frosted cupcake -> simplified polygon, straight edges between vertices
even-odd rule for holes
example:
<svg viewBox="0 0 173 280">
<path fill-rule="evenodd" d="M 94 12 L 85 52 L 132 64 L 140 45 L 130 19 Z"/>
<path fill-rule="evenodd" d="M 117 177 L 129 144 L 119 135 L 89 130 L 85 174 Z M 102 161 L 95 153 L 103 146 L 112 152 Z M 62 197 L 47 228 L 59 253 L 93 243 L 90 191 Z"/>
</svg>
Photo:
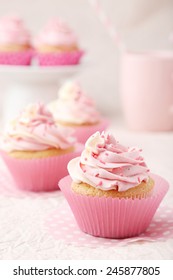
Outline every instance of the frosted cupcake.
<svg viewBox="0 0 173 280">
<path fill-rule="evenodd" d="M 24 25 L 23 21 L 19 17 L 13 16 L 8 16 L 0 19 L 0 64 L 11 65 L 29 65 L 31 61 L 32 55 L 32 49 L 30 41 L 30 34 L 26 27 Z"/>
<path fill-rule="evenodd" d="M 75 135 L 79 142 L 85 143 L 88 138 L 92 134 L 97 131 L 101 131 L 106 129 L 109 123 L 107 119 L 101 117 L 97 109 L 93 100 L 89 97 L 86 94 L 78 83 L 69 81 L 63 85 L 60 89 L 58 93 L 58 100 L 51 102 L 48 106 L 49 110 L 51 111 L 57 123 L 67 127 L 72 127 L 75 131 Z"/>
<path fill-rule="evenodd" d="M 85 148 L 80 157 L 71 160 L 68 165 L 70 175 L 60 181 L 59 185 L 65 196 L 71 208 L 81 230 L 95 236 L 111 238 L 124 238 L 138 235 L 146 230 L 155 212 L 168 189 L 167 183 L 157 175 L 150 174 L 143 157 L 141 155 L 139 149 L 126 147 L 122 145 L 110 134 L 97 132 L 89 138 L 85 145 Z"/>
<path fill-rule="evenodd" d="M 18 188 L 31 191 L 49 191 L 58 189 L 58 180 L 66 175 L 67 175 L 67 164 L 69 160 L 79 154 L 80 147 L 75 145 L 75 139 L 71 136 L 71 132 L 68 128 L 64 128 L 56 125 L 52 115 L 43 105 L 39 104 L 28 105 L 18 118 L 11 122 L 5 134 L 3 135 L 1 143 L 1 154 L 7 166 L 15 181 Z"/>
<path fill-rule="evenodd" d="M 80 50 L 77 38 L 76 36 L 69 26 L 65 22 L 58 18 L 52 18 L 41 31 L 35 40 L 35 47 L 39 64 L 43 66 L 71 65 L 78 64 L 84 52 Z"/>
</svg>

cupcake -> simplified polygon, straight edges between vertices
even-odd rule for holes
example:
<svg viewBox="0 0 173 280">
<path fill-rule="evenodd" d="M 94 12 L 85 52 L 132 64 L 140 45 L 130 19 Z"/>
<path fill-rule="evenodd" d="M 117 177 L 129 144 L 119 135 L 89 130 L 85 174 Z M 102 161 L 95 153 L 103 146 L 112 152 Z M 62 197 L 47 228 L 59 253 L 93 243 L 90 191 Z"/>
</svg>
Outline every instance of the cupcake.
<svg viewBox="0 0 173 280">
<path fill-rule="evenodd" d="M 109 123 L 107 119 L 101 117 L 95 105 L 93 100 L 85 94 L 80 85 L 76 82 L 69 81 L 63 85 L 60 89 L 58 93 L 58 99 L 48 104 L 48 108 L 52 113 L 57 123 L 62 125 L 66 127 L 71 127 L 75 130 L 74 134 L 76 138 L 77 138 L 79 142 L 84 143 L 88 138 L 92 134 L 97 131 L 102 131 L 106 129 Z"/>
<path fill-rule="evenodd" d="M 19 17 L 13 16 L 8 16 L 0 19 L 0 64 L 9 65 L 30 65 L 32 56 L 32 49 L 30 41 L 30 34 L 26 27 L 24 26 L 23 21 Z"/>
<path fill-rule="evenodd" d="M 63 192 L 72 210 L 78 224 L 81 230 L 89 234 L 100 237 L 111 238 L 125 238 L 138 235 L 146 230 L 155 212 L 168 189 L 168 184 L 161 177 L 151 174 L 141 154 L 139 149 L 135 148 L 126 147 L 122 145 L 110 134 L 103 132 L 102 133 L 96 132 L 86 141 L 85 148 L 80 157 L 75 158 L 70 161 L 68 165 L 68 170 L 70 175 L 61 180 L 59 183 L 60 188 Z"/>
<path fill-rule="evenodd" d="M 35 39 L 35 44 L 34 42 L 36 52 L 36 56 L 40 65 L 45 66 L 69 65 L 74 65 L 79 63 L 82 56 L 83 52 L 79 47 L 77 37 L 71 29 L 65 22 L 58 18 L 54 18 L 49 21 L 44 28 L 43 28 Z"/>
<path fill-rule="evenodd" d="M 49 191 L 58 189 L 58 180 L 68 174 L 67 169 L 67 165 L 68 161 L 79 154 L 80 146 L 75 144 L 75 139 L 71 135 L 71 130 L 56 125 L 52 115 L 42 104 L 31 104 L 21 113 L 19 117 L 12 121 L 8 127 L 1 140 L 1 154 L 8 168 L 16 183 L 16 186 L 21 189 L 31 191 Z"/>
</svg>

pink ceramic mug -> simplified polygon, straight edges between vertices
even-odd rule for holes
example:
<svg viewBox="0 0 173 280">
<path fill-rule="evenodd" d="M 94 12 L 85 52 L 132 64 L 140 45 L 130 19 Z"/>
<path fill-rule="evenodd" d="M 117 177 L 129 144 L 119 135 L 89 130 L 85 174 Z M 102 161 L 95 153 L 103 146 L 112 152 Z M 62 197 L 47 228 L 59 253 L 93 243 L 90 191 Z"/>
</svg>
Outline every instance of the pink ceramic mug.
<svg viewBox="0 0 173 280">
<path fill-rule="evenodd" d="M 173 130 L 173 52 L 165 51 L 155 51 L 151 52 L 125 52 L 121 58 L 121 67 L 120 86 L 122 101 L 122 105 L 125 118 L 129 127 L 129 128 L 137 130 L 156 131 L 164 131 Z"/>
</svg>

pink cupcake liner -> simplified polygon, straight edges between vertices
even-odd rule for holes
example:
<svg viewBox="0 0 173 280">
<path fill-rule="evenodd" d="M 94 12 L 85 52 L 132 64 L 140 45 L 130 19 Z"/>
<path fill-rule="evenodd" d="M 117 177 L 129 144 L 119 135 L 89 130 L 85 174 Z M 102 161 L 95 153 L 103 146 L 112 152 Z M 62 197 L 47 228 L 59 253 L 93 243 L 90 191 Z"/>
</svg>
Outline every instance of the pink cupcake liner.
<svg viewBox="0 0 173 280">
<path fill-rule="evenodd" d="M 0 64 L 3 65 L 22 65 L 24 66 L 29 65 L 31 64 L 31 60 L 33 55 L 33 53 L 30 49 L 29 51 L 17 52 L 0 52 Z"/>
<path fill-rule="evenodd" d="M 115 198 L 95 197 L 80 195 L 73 192 L 70 188 L 72 181 L 69 175 L 59 181 L 59 186 L 68 202 L 70 206 L 79 227 L 82 231 L 91 235 L 100 237 L 109 238 L 126 238 L 130 237 L 137 236 L 145 231 L 149 225 L 158 207 L 169 188 L 168 182 L 159 176 L 152 174 L 151 175 L 155 182 L 155 187 L 152 195 L 146 198 L 138 199 L 123 199 Z"/>
<path fill-rule="evenodd" d="M 39 192 L 40 191 L 51 191 L 59 189 L 58 185 L 58 181 L 62 178 L 68 174 L 67 167 L 68 162 L 73 158 L 79 156 L 83 148 L 82 144 L 78 144 L 73 152 L 58 156 L 54 156 L 40 159 L 17 159 L 10 157 L 6 152 L 1 152 L 2 157 L 5 163 L 15 182 L 17 188 L 22 190 L 29 191 Z"/>
<path fill-rule="evenodd" d="M 85 143 L 88 138 L 94 133 L 97 131 L 101 132 L 105 130 L 106 130 L 109 125 L 110 121 L 104 118 L 105 119 L 101 119 L 100 122 L 94 125 L 89 125 L 73 127 L 74 129 L 74 135 L 80 143 Z"/>
<path fill-rule="evenodd" d="M 35 58 L 37 59 L 40 66 L 53 66 L 74 65 L 79 64 L 80 60 L 84 53 L 83 51 L 73 51 L 75 52 L 61 53 L 37 53 L 35 54 Z"/>
<path fill-rule="evenodd" d="M 130 238 L 122 239 L 118 239 L 98 238 L 94 236 L 87 234 L 80 230 L 75 220 L 69 205 L 65 202 L 61 204 L 61 207 L 59 207 L 55 210 L 49 213 L 45 220 L 45 227 L 48 232 L 55 240 L 62 241 L 66 244 L 70 244 L 70 245 L 94 248 L 104 247 L 123 246 L 141 241 L 155 242 L 156 241 L 167 241 L 168 239 L 173 237 L 173 206 L 165 206 L 161 205 L 154 216 L 149 226 L 146 231 L 138 236 Z"/>
</svg>

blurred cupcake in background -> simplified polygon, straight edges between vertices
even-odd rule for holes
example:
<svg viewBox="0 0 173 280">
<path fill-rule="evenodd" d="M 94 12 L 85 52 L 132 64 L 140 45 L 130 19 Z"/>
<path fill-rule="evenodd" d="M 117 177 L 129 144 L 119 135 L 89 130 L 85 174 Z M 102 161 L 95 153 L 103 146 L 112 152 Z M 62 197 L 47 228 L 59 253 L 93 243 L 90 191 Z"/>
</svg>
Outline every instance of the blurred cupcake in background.
<svg viewBox="0 0 173 280">
<path fill-rule="evenodd" d="M 79 142 L 83 143 L 87 140 L 90 135 L 97 131 L 101 131 L 106 129 L 109 123 L 107 119 L 102 118 L 95 105 L 94 101 L 89 97 L 86 94 L 82 89 L 78 82 L 70 81 L 64 84 L 59 90 L 58 95 L 58 99 L 48 104 L 48 108 L 52 113 L 57 123 L 62 125 L 66 127 L 71 127 L 75 130 L 74 134 L 76 138 L 77 138 Z"/>
<path fill-rule="evenodd" d="M 35 39 L 34 44 L 36 52 L 36 56 L 40 65 L 45 66 L 70 65 L 78 64 L 84 52 L 80 49 L 77 38 L 75 34 L 67 24 L 67 23 L 62 20 L 58 18 L 54 18 L 48 21 L 48 22 Z"/>
<path fill-rule="evenodd" d="M 11 122 L 8 127 L 1 140 L 1 154 L 8 168 L 16 183 L 16 186 L 21 189 L 31 191 L 49 191 L 58 189 L 58 184 L 59 179 L 67 175 L 67 164 L 69 160 L 78 155 L 81 148 L 81 146 L 76 144 L 75 138 L 71 136 L 71 130 L 57 125 L 56 124 L 51 113 L 47 110 L 43 104 L 32 104 L 27 106 L 20 116 Z"/>
<path fill-rule="evenodd" d="M 7 17 L 2 17 L 0 20 L 0 64 L 9 65 L 30 65 L 33 53 L 31 45 L 31 38 L 30 33 L 23 23 L 22 19 L 16 16 L 5 16 Z"/>
</svg>

